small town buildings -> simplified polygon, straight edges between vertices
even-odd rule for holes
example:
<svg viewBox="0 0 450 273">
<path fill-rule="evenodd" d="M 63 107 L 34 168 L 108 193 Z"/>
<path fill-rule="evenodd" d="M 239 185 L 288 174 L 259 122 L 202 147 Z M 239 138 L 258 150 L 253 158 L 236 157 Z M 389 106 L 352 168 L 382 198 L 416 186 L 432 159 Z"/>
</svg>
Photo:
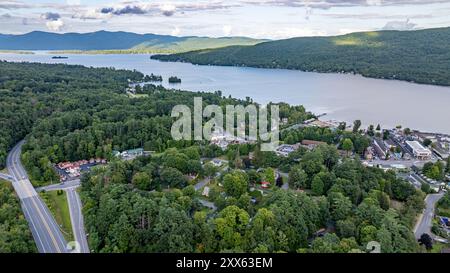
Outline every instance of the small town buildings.
<svg viewBox="0 0 450 273">
<path fill-rule="evenodd" d="M 422 160 L 427 160 L 431 159 L 432 155 L 432 152 L 428 149 L 424 147 L 417 141 L 406 141 L 405 143 L 407 148 L 411 151 L 416 158 Z"/>
<path fill-rule="evenodd" d="M 276 150 L 276 154 L 279 156 L 287 157 L 289 154 L 299 149 L 300 145 L 300 144 L 291 145 L 285 144 L 278 146 L 278 148 Z"/>
<path fill-rule="evenodd" d="M 144 149 L 140 148 L 135 149 L 128 150 L 121 152 L 117 151 L 113 151 L 113 155 L 116 157 L 126 160 L 131 160 L 139 156 L 143 156 L 144 154 Z"/>
<path fill-rule="evenodd" d="M 378 138 L 374 138 L 372 147 L 373 147 L 377 155 L 380 159 L 387 159 L 387 157 L 389 153 L 389 149 L 387 148 L 382 140 Z"/>
<path fill-rule="evenodd" d="M 326 142 L 310 140 L 303 140 L 301 143 L 301 145 L 311 150 L 315 148 L 320 145 L 324 145 L 328 144 Z"/>
</svg>

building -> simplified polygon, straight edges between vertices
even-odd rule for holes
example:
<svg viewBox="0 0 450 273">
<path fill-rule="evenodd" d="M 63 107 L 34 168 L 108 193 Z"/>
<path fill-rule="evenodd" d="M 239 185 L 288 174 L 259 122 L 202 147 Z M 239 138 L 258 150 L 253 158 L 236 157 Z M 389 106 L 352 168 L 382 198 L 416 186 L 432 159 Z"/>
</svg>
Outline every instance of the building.
<svg viewBox="0 0 450 273">
<path fill-rule="evenodd" d="M 278 156 L 282 156 L 286 157 L 291 153 L 297 150 L 299 150 L 298 149 L 300 145 L 298 144 L 292 145 L 285 144 L 278 146 L 276 150 L 276 153 Z"/>
<path fill-rule="evenodd" d="M 370 161 L 374 159 L 374 152 L 373 147 L 370 146 L 366 149 L 365 154 L 365 159 Z"/>
<path fill-rule="evenodd" d="M 223 164 L 222 160 L 218 159 L 215 159 L 211 161 L 213 165 L 217 167 L 221 167 Z"/>
<path fill-rule="evenodd" d="M 303 140 L 301 143 L 301 145 L 309 149 L 313 149 L 320 145 L 324 145 L 328 144 L 326 142 L 310 140 Z"/>
<path fill-rule="evenodd" d="M 432 152 L 428 149 L 424 147 L 417 141 L 407 141 L 405 142 L 408 149 L 412 152 L 415 157 L 421 160 L 427 160 L 431 159 L 432 155 Z"/>
<path fill-rule="evenodd" d="M 144 149 L 140 148 L 135 149 L 128 150 L 121 152 L 117 151 L 113 151 L 113 155 L 116 157 L 126 160 L 131 160 L 139 156 L 143 156 L 144 154 Z"/>
<path fill-rule="evenodd" d="M 373 143 L 373 147 L 378 157 L 379 158 L 385 160 L 383 159 L 387 159 L 387 157 L 389 154 L 389 149 L 387 148 L 382 140 L 378 138 L 374 138 Z"/>
</svg>

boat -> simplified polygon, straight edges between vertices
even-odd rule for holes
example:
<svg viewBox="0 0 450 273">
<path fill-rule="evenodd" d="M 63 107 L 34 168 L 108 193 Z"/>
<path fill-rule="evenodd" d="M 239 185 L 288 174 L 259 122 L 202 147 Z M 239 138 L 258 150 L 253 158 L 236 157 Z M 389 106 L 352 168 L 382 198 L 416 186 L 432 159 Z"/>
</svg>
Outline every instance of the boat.
<svg viewBox="0 0 450 273">
<path fill-rule="evenodd" d="M 68 57 L 66 56 L 52 56 L 52 59 L 68 59 Z"/>
</svg>

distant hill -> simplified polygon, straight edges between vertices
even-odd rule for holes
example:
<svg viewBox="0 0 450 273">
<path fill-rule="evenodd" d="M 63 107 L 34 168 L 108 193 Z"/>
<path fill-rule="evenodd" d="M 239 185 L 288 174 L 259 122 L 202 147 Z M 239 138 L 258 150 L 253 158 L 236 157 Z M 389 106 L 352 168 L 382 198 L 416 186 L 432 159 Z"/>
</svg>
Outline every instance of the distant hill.
<svg viewBox="0 0 450 273">
<path fill-rule="evenodd" d="M 353 33 L 348 35 L 329 37 L 306 37 L 266 42 L 251 46 L 234 46 L 217 49 L 208 49 L 172 55 L 156 55 L 151 58 L 167 61 L 177 61 L 190 62 L 196 64 L 243 66 L 266 68 L 279 68 L 294 69 L 306 71 L 357 73 L 368 77 L 394 79 L 430 84 L 450 86 L 450 28 L 440 28 L 412 31 L 386 31 Z"/>
<path fill-rule="evenodd" d="M 197 37 L 178 37 L 166 35 L 146 34 L 139 34 L 127 32 L 115 32 L 101 31 L 90 33 L 65 33 L 63 34 L 35 31 L 21 35 L 16 35 L 0 34 L 0 50 L 54 50 L 59 51 L 66 50 L 89 51 L 100 51 L 115 50 L 125 54 L 127 51 L 152 52 L 168 52 L 166 53 L 181 52 L 209 48 L 215 48 L 233 45 L 253 45 L 268 40 L 259 40 L 239 37 L 219 38 Z"/>
</svg>

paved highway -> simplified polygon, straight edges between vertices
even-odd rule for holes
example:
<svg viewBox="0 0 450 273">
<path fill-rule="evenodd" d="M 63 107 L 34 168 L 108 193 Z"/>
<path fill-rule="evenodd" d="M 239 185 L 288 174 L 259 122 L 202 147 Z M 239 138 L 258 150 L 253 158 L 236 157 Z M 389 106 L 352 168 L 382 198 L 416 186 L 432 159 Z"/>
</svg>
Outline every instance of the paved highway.
<svg viewBox="0 0 450 273">
<path fill-rule="evenodd" d="M 63 183 L 50 185 L 49 186 L 41 187 L 36 190 L 41 191 L 49 191 L 64 190 L 66 193 L 70 215 L 73 233 L 76 241 L 79 245 L 79 253 L 90 253 L 84 226 L 84 221 L 82 213 L 82 205 L 81 200 L 78 193 L 76 189 L 82 184 L 78 178 L 74 180 L 68 181 Z"/>
<path fill-rule="evenodd" d="M 41 253 L 64 253 L 68 252 L 66 248 L 67 244 L 59 227 L 50 212 L 33 187 L 29 179 L 27 174 L 22 165 L 20 159 L 21 148 L 24 141 L 22 141 L 12 149 L 7 158 L 7 169 L 13 180 L 12 184 L 21 202 L 23 212 L 28 222 L 35 242 L 38 250 Z"/>
<path fill-rule="evenodd" d="M 84 225 L 84 221 L 82 213 L 82 205 L 81 200 L 77 191 L 75 187 L 65 189 L 66 193 L 69 207 L 72 226 L 73 232 L 75 239 L 79 244 L 79 253 L 90 253 L 89 248 L 85 231 Z"/>
<path fill-rule="evenodd" d="M 434 217 L 435 206 L 438 201 L 444 196 L 444 193 L 441 193 L 437 194 L 431 194 L 427 196 L 425 200 L 426 204 L 426 207 L 417 224 L 415 228 L 414 232 L 416 239 L 420 239 L 421 235 L 425 233 L 430 235 L 433 239 L 434 238 L 436 237 L 431 233 L 432 221 Z"/>
</svg>

